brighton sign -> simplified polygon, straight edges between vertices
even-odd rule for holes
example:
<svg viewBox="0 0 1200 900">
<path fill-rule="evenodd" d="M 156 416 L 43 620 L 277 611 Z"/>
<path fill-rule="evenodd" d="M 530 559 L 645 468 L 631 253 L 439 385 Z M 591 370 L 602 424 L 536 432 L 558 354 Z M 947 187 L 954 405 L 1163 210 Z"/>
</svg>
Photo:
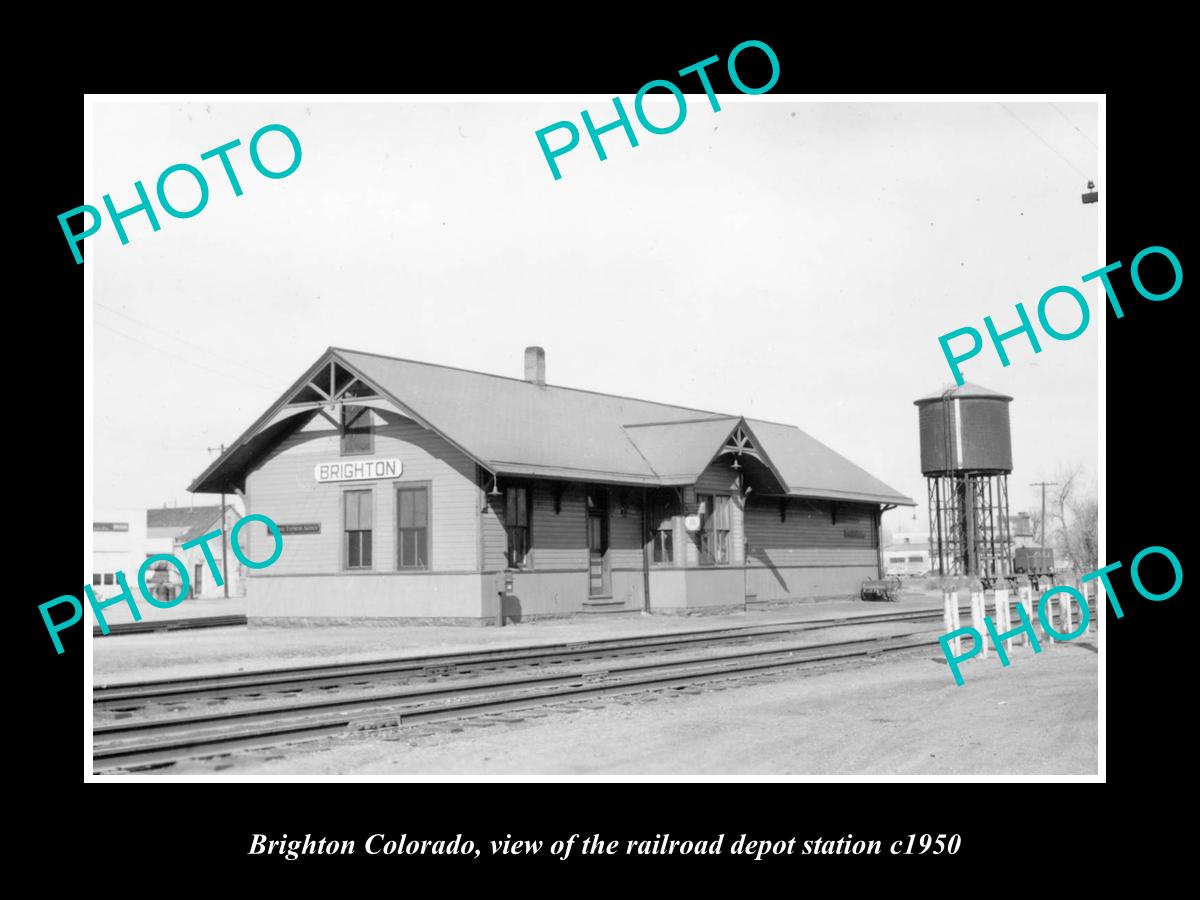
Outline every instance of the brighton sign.
<svg viewBox="0 0 1200 900">
<path fill-rule="evenodd" d="M 334 462 L 318 463 L 314 468 L 314 478 L 318 483 L 398 478 L 403 470 L 402 461 L 398 458 L 381 458 L 349 461 L 345 459 Z"/>
</svg>

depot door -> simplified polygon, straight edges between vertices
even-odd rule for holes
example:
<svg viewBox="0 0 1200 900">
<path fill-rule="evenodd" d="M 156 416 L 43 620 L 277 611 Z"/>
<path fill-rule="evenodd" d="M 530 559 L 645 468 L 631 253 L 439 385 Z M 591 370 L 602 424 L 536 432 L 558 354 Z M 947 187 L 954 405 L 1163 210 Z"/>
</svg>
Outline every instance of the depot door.
<svg viewBox="0 0 1200 900">
<path fill-rule="evenodd" d="M 606 504 L 599 502 L 599 496 L 593 496 L 588 499 L 587 530 L 589 565 L 589 595 L 594 597 L 609 595 L 607 564 L 608 529 Z"/>
</svg>

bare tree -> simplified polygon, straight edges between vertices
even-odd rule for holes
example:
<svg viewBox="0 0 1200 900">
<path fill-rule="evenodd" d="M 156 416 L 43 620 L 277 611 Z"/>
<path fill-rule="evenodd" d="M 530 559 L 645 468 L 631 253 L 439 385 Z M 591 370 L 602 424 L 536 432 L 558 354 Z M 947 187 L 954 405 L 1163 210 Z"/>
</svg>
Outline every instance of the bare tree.
<svg viewBox="0 0 1200 900">
<path fill-rule="evenodd" d="M 1055 548 L 1072 568 L 1085 572 L 1096 569 L 1098 552 L 1098 503 L 1094 490 L 1088 483 L 1082 466 L 1076 463 L 1059 468 L 1055 477 L 1058 482 L 1052 495 L 1052 502 L 1047 511 L 1047 532 L 1053 534 Z"/>
<path fill-rule="evenodd" d="M 1030 520 L 1032 529 L 1032 537 L 1035 542 L 1044 543 L 1044 538 L 1042 532 L 1042 522 L 1040 510 L 1035 508 L 1029 511 L 1027 514 Z"/>
<path fill-rule="evenodd" d="M 1093 494 L 1072 501 L 1069 506 L 1070 526 L 1066 533 L 1067 542 L 1066 549 L 1067 557 L 1073 567 L 1081 572 L 1094 571 L 1098 565 L 1098 500 Z"/>
</svg>

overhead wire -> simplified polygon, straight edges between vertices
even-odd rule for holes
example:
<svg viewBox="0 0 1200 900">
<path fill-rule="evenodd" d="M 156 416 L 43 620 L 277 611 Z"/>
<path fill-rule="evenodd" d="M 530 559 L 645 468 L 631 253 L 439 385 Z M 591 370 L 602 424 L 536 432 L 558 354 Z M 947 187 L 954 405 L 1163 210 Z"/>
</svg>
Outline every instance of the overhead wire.
<svg viewBox="0 0 1200 900">
<path fill-rule="evenodd" d="M 1026 122 L 1018 116 L 1003 103 L 997 104 L 1003 109 L 1035 137 L 1040 142 L 1066 163 L 1070 168 L 1078 174 L 1081 178 L 1088 179 L 1089 177 L 1075 166 L 1070 160 L 1046 140 Z"/>
<path fill-rule="evenodd" d="M 1094 147 L 1098 148 L 1096 143 L 1077 125 L 1055 104 L 1050 104 L 1069 125 Z"/>
<path fill-rule="evenodd" d="M 229 379 L 235 380 L 244 385 L 248 384 L 273 392 L 276 388 L 258 382 L 246 380 L 243 376 L 230 374 L 204 365 L 184 356 L 170 354 L 161 348 L 140 339 L 127 334 L 111 326 L 97 320 L 96 324 L 113 333 L 149 348 L 161 354 L 169 356 L 175 362 L 182 362 Z"/>
<path fill-rule="evenodd" d="M 269 377 L 273 377 L 273 373 L 262 370 L 233 358 L 219 353 L 212 349 L 192 342 L 149 324 L 135 317 L 119 311 L 96 301 L 95 306 L 134 322 L 147 329 L 158 333 L 176 342 L 186 344 L 213 356 L 223 359 L 247 369 Z"/>
</svg>

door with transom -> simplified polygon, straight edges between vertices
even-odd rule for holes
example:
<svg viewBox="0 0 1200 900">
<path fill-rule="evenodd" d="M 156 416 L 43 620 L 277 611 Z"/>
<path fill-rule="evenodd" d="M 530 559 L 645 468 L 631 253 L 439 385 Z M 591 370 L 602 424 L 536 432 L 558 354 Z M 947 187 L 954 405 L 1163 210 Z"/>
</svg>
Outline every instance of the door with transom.
<svg viewBox="0 0 1200 900">
<path fill-rule="evenodd" d="M 607 489 L 592 489 L 587 496 L 587 535 L 589 566 L 589 596 L 594 597 L 610 595 L 608 565 L 608 536 Z"/>
</svg>

